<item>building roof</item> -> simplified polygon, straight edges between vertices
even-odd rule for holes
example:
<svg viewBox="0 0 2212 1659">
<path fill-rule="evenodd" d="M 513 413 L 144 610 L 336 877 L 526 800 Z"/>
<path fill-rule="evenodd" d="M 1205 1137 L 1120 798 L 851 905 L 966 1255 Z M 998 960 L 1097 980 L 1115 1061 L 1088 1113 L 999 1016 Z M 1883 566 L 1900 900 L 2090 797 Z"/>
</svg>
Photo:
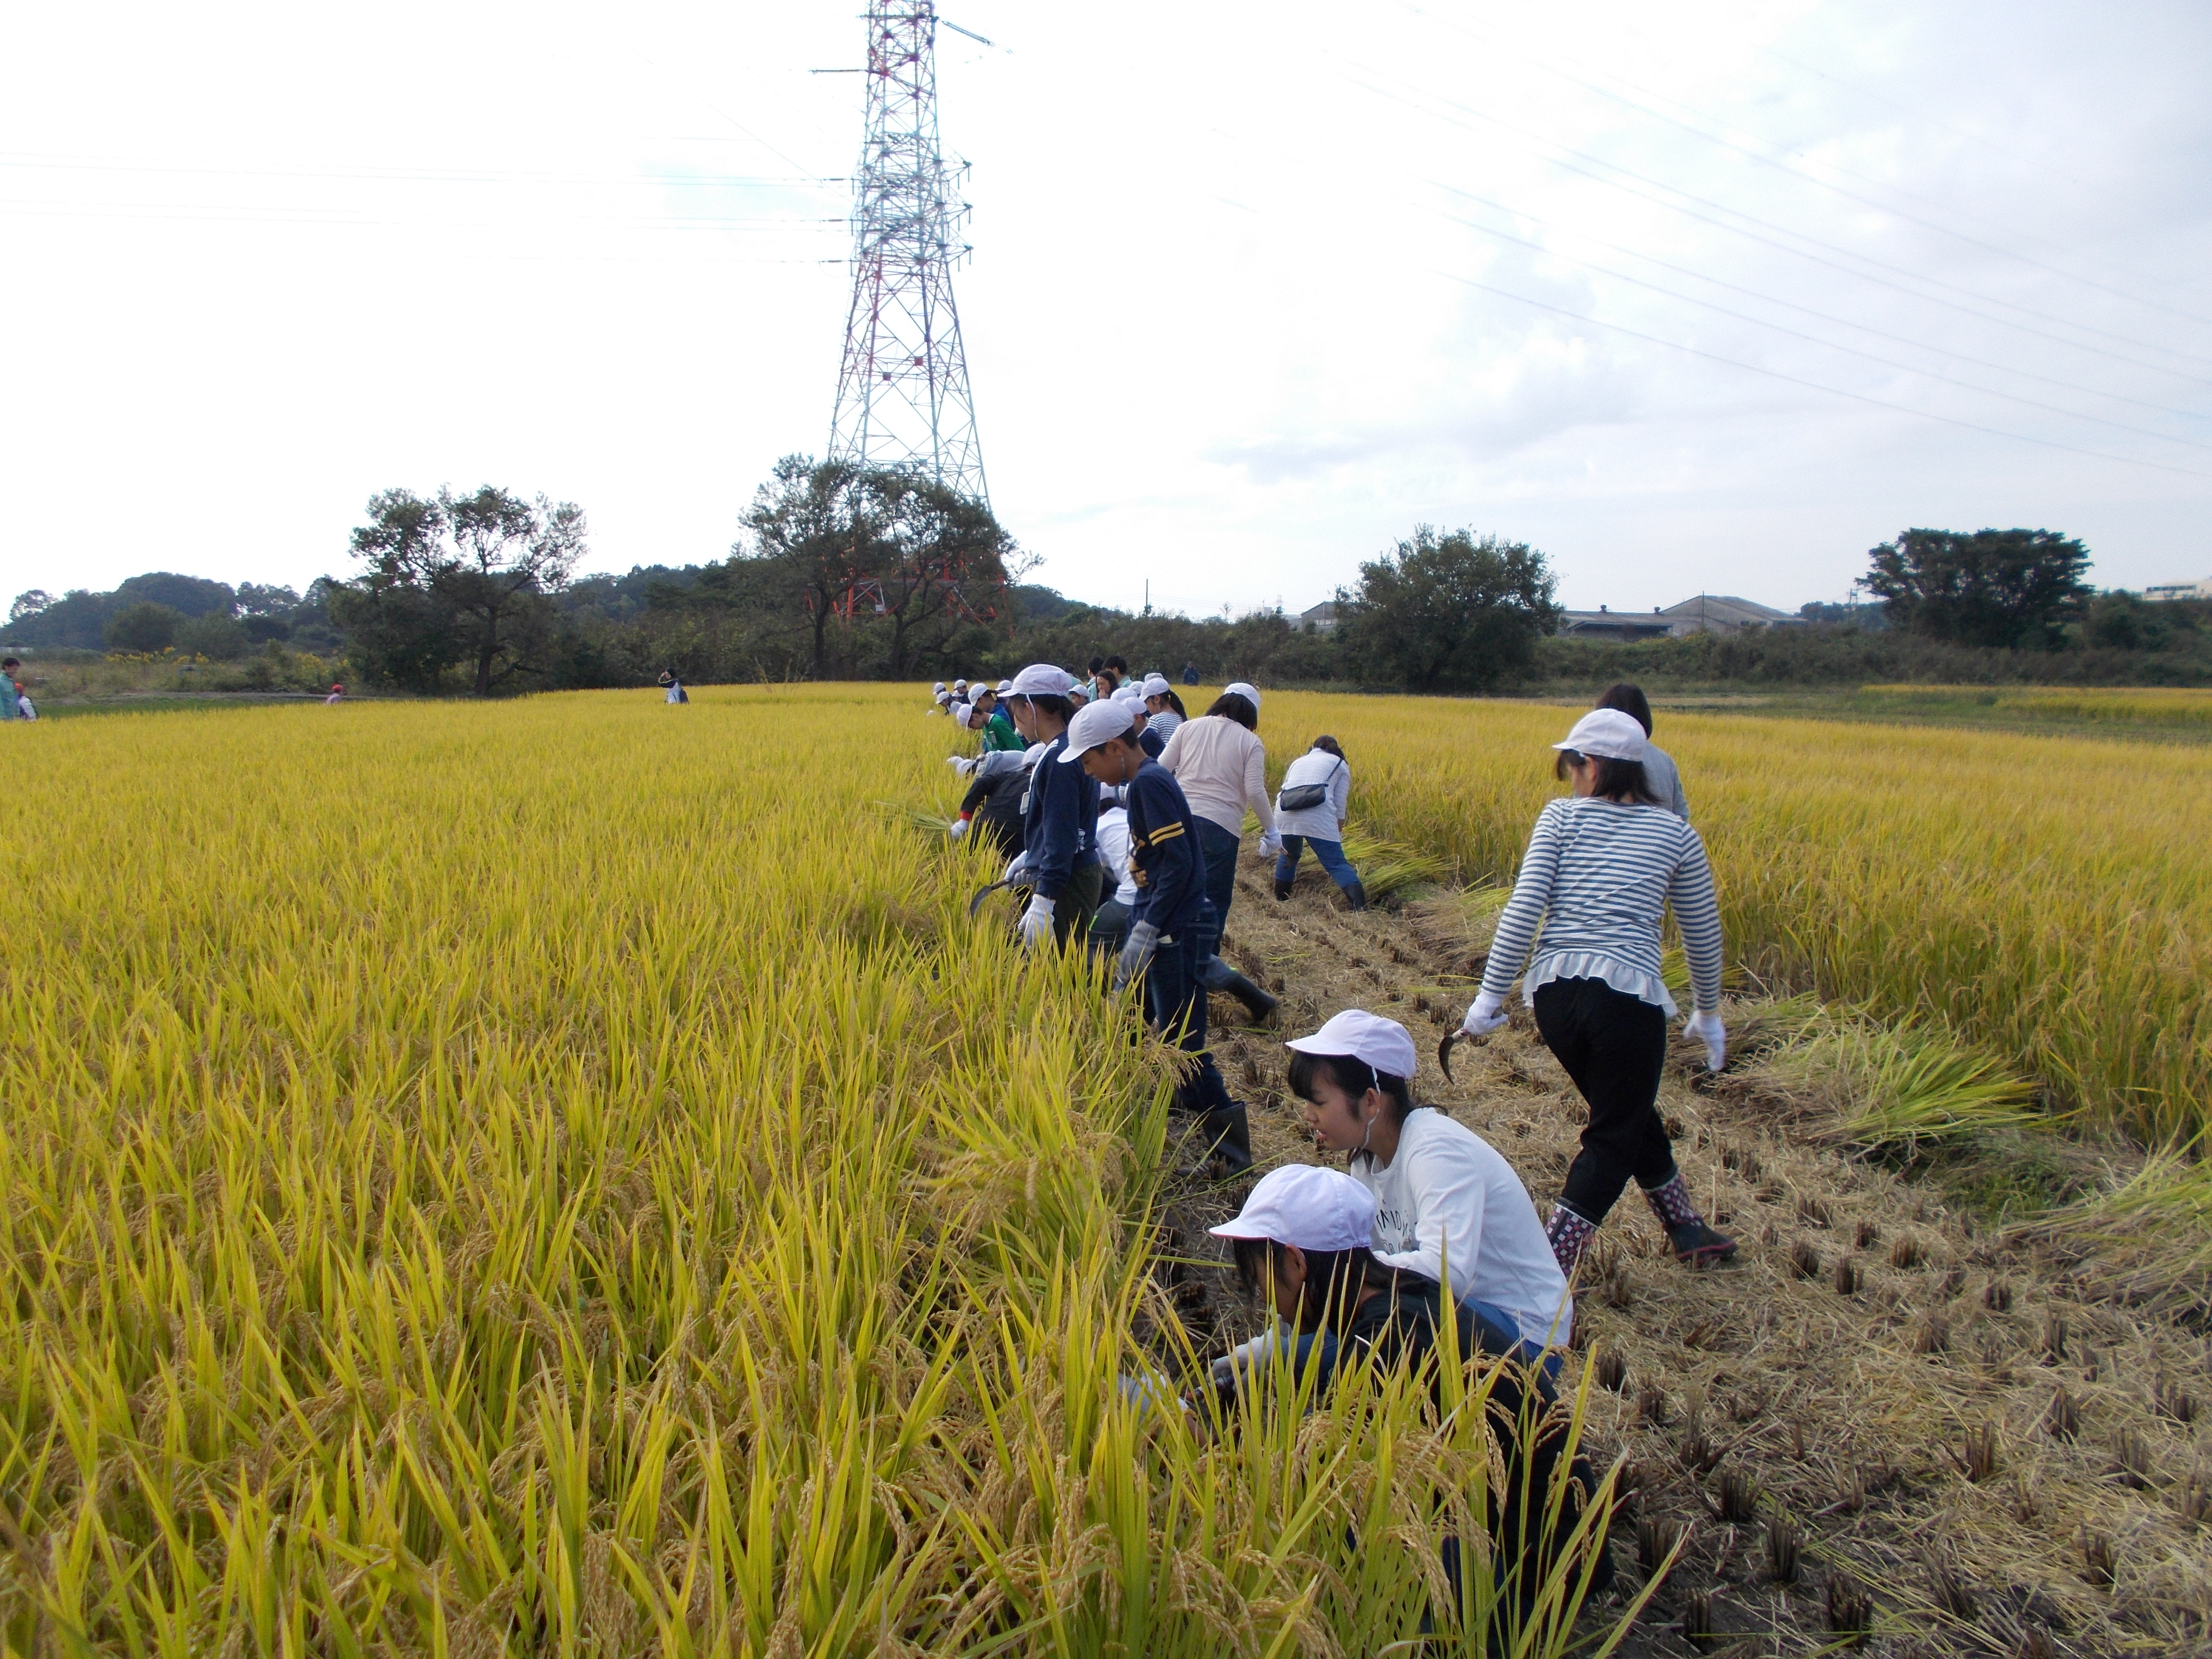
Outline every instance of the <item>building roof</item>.
<svg viewBox="0 0 2212 1659">
<path fill-rule="evenodd" d="M 1666 608 L 1661 614 L 1674 622 L 1712 628 L 1728 629 L 1798 621 L 1796 616 L 1735 596 L 1700 595 Z"/>
</svg>

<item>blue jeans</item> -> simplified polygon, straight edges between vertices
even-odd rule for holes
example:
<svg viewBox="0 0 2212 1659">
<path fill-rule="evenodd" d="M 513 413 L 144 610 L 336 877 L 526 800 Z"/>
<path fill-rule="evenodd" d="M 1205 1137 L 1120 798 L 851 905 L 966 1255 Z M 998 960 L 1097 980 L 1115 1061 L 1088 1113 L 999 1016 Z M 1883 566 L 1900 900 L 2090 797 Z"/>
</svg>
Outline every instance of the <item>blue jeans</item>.
<svg viewBox="0 0 2212 1659">
<path fill-rule="evenodd" d="M 1341 842 L 1286 833 L 1282 837 L 1283 849 L 1275 865 L 1274 879 L 1279 884 L 1287 884 L 1293 879 L 1304 848 L 1310 844 L 1318 861 L 1339 887 L 1349 889 L 1360 879 L 1343 854 Z"/>
<path fill-rule="evenodd" d="M 1556 1382 L 1561 1370 L 1563 1356 L 1558 1348 L 1547 1352 L 1540 1342 L 1520 1338 L 1518 1320 L 1502 1309 L 1469 1297 L 1461 1304 L 1475 1316 L 1479 1326 L 1487 1325 L 1492 1330 L 1485 1333 L 1485 1349 L 1501 1348 L 1522 1364 L 1540 1365 L 1546 1377 Z"/>
<path fill-rule="evenodd" d="M 1195 822 L 1206 869 L 1206 890 L 1213 915 L 1200 953 L 1200 977 L 1210 989 L 1224 989 L 1234 969 L 1218 957 L 1218 947 L 1234 893 L 1237 861 L 1242 838 L 1205 818 L 1196 818 Z"/>
</svg>

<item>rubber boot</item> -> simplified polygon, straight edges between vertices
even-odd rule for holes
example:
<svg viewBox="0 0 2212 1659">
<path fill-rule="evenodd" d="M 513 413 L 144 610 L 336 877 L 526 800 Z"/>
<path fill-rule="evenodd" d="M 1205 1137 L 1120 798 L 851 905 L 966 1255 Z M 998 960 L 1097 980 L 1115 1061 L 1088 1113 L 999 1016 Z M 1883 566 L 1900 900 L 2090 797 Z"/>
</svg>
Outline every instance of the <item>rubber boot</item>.
<svg viewBox="0 0 2212 1659">
<path fill-rule="evenodd" d="M 1254 1164 L 1247 1109 L 1243 1103 L 1232 1101 L 1227 1107 L 1211 1109 L 1200 1119 L 1200 1129 L 1209 1146 L 1199 1171 L 1216 1180 L 1230 1180 L 1249 1172 Z"/>
<path fill-rule="evenodd" d="M 1352 912 L 1364 912 L 1369 908 L 1369 901 L 1362 883 L 1356 878 L 1343 888 L 1347 901 L 1348 908 Z"/>
<path fill-rule="evenodd" d="M 1556 1202 L 1545 1230 L 1557 1261 L 1564 1275 L 1572 1282 L 1583 1255 L 1598 1229 L 1596 1225 L 1562 1203 Z"/>
<path fill-rule="evenodd" d="M 1277 999 L 1232 968 L 1229 971 L 1224 983 L 1217 988 L 1228 993 L 1244 1005 L 1254 1024 L 1264 1024 L 1277 1006 Z"/>
<path fill-rule="evenodd" d="M 1278 901 L 1287 901 L 1293 890 L 1294 878 L 1286 878 L 1279 873 L 1273 878 L 1273 895 Z"/>
<path fill-rule="evenodd" d="M 1719 1262 L 1733 1257 L 1738 1250 L 1735 1242 L 1710 1227 L 1699 1215 L 1691 1200 L 1680 1170 L 1657 1188 L 1641 1189 L 1668 1237 L 1677 1259 L 1693 1267 Z"/>
</svg>

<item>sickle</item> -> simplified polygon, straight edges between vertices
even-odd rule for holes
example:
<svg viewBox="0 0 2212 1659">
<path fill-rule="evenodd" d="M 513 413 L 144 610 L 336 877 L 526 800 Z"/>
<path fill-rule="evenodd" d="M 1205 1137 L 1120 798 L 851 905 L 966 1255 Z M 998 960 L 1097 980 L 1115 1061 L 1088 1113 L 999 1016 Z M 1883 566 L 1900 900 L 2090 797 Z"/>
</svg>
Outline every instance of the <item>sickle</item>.
<svg viewBox="0 0 2212 1659">
<path fill-rule="evenodd" d="M 976 914 L 982 902 L 991 893 L 1012 885 L 1011 880 L 1002 879 L 988 884 L 977 890 L 971 897 L 968 906 L 968 915 L 972 919 Z"/>
</svg>

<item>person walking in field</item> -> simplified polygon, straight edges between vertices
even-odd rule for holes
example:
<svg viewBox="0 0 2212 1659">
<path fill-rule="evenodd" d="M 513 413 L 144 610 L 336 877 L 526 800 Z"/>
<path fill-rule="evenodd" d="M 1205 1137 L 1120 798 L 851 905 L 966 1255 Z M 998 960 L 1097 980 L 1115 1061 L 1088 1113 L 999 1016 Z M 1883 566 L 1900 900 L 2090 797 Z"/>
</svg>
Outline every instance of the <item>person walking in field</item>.
<svg viewBox="0 0 2212 1659">
<path fill-rule="evenodd" d="M 1179 726 L 1168 739 L 1158 763 L 1176 776 L 1196 817 L 1214 913 L 1214 935 L 1208 944 L 1201 975 L 1208 990 L 1226 992 L 1244 1004 L 1255 1022 L 1264 1021 L 1276 1006 L 1276 1000 L 1219 957 L 1218 945 L 1234 895 L 1236 866 L 1247 807 L 1259 816 L 1263 850 L 1280 854 L 1273 803 L 1265 787 L 1265 749 L 1256 733 L 1261 694 L 1247 682 L 1232 683 L 1203 716 Z"/>
<path fill-rule="evenodd" d="M 1418 1059 L 1411 1035 L 1400 1022 L 1352 1008 L 1334 1015 L 1316 1033 L 1290 1041 L 1289 1089 L 1306 1104 L 1305 1122 L 1322 1149 L 1348 1156 L 1350 1174 L 1374 1195 L 1376 1206 L 1371 1249 L 1381 1265 L 1449 1284 L 1454 1298 L 1516 1339 L 1520 1358 L 1559 1370 L 1558 1352 L 1571 1339 L 1574 1308 L 1568 1285 L 1527 1189 L 1508 1160 L 1473 1132 L 1438 1110 L 1415 1103 L 1411 1091 Z"/>
<path fill-rule="evenodd" d="M 1126 793 L 1130 873 L 1135 896 L 1112 982 L 1117 991 L 1141 980 L 1148 1015 L 1163 1038 L 1194 1058 L 1176 1088 L 1176 1105 L 1197 1115 L 1212 1176 L 1227 1178 L 1249 1170 L 1253 1161 L 1247 1107 L 1231 1098 L 1206 1042 L 1208 1003 L 1200 973 L 1211 921 L 1205 858 L 1196 822 L 1181 787 L 1164 766 L 1146 757 L 1134 735 L 1128 706 L 1109 700 L 1078 712 L 1056 764 L 1079 762 L 1089 791 L 1097 785 Z"/>
<path fill-rule="evenodd" d="M 1614 684 L 1601 695 L 1594 707 L 1627 714 L 1639 723 L 1647 738 L 1642 760 L 1647 788 L 1654 802 L 1687 823 L 1689 813 L 1678 769 L 1672 757 L 1649 741 L 1653 731 L 1653 720 L 1648 699 L 1639 687 L 1626 682 Z"/>
<path fill-rule="evenodd" d="M 687 704 L 689 700 L 688 694 L 679 678 L 672 671 L 665 669 L 659 676 L 659 683 L 665 691 L 665 702 L 671 705 Z"/>
<path fill-rule="evenodd" d="M 1069 695 L 1073 682 L 1066 672 L 1047 663 L 1026 666 L 1012 683 L 1007 709 L 1018 730 L 1030 744 L 1045 745 L 1030 769 L 1030 785 L 1023 799 L 1024 844 L 1019 872 L 1030 886 L 1032 896 L 1018 926 L 1023 944 L 1034 948 L 1048 939 L 1064 946 L 1070 938 L 1086 935 L 1100 900 L 1103 872 L 1095 847 L 1098 793 L 1079 771 L 1055 764 L 1066 748 L 1066 730 L 1075 711 Z"/>
<path fill-rule="evenodd" d="M 1588 1243 L 1632 1177 L 1643 1191 L 1679 1259 L 1693 1266 L 1733 1256 L 1737 1245 L 1704 1221 L 1689 1196 L 1656 1102 L 1666 1057 L 1668 1019 L 1677 1012 L 1662 977 L 1661 922 L 1671 902 L 1691 971 L 1695 1002 L 1685 1029 L 1704 1042 L 1711 1069 L 1722 1068 L 1727 1048 L 1720 1012 L 1722 935 L 1710 864 L 1696 830 L 1653 802 L 1640 765 L 1646 742 L 1641 725 L 1620 710 L 1601 709 L 1583 715 L 1557 750 L 1556 775 L 1572 780 L 1572 796 L 1551 801 L 1540 813 L 1487 957 L 1480 993 L 1463 1021 L 1464 1032 L 1480 1038 L 1506 1024 L 1505 1001 L 1514 979 L 1528 963 L 1524 990 L 1543 1039 L 1589 1106 L 1589 1123 L 1546 1230 L 1560 1268 L 1571 1279 Z"/>
<path fill-rule="evenodd" d="M 1356 912 L 1368 908 L 1367 895 L 1358 874 L 1345 856 L 1341 845 L 1351 783 L 1348 764 L 1335 738 L 1322 734 L 1308 752 L 1291 763 L 1276 799 L 1276 826 L 1283 846 L 1273 871 L 1273 892 L 1279 902 L 1290 898 L 1302 850 L 1310 842 L 1319 862 L 1345 894 L 1350 909 Z"/>
</svg>

